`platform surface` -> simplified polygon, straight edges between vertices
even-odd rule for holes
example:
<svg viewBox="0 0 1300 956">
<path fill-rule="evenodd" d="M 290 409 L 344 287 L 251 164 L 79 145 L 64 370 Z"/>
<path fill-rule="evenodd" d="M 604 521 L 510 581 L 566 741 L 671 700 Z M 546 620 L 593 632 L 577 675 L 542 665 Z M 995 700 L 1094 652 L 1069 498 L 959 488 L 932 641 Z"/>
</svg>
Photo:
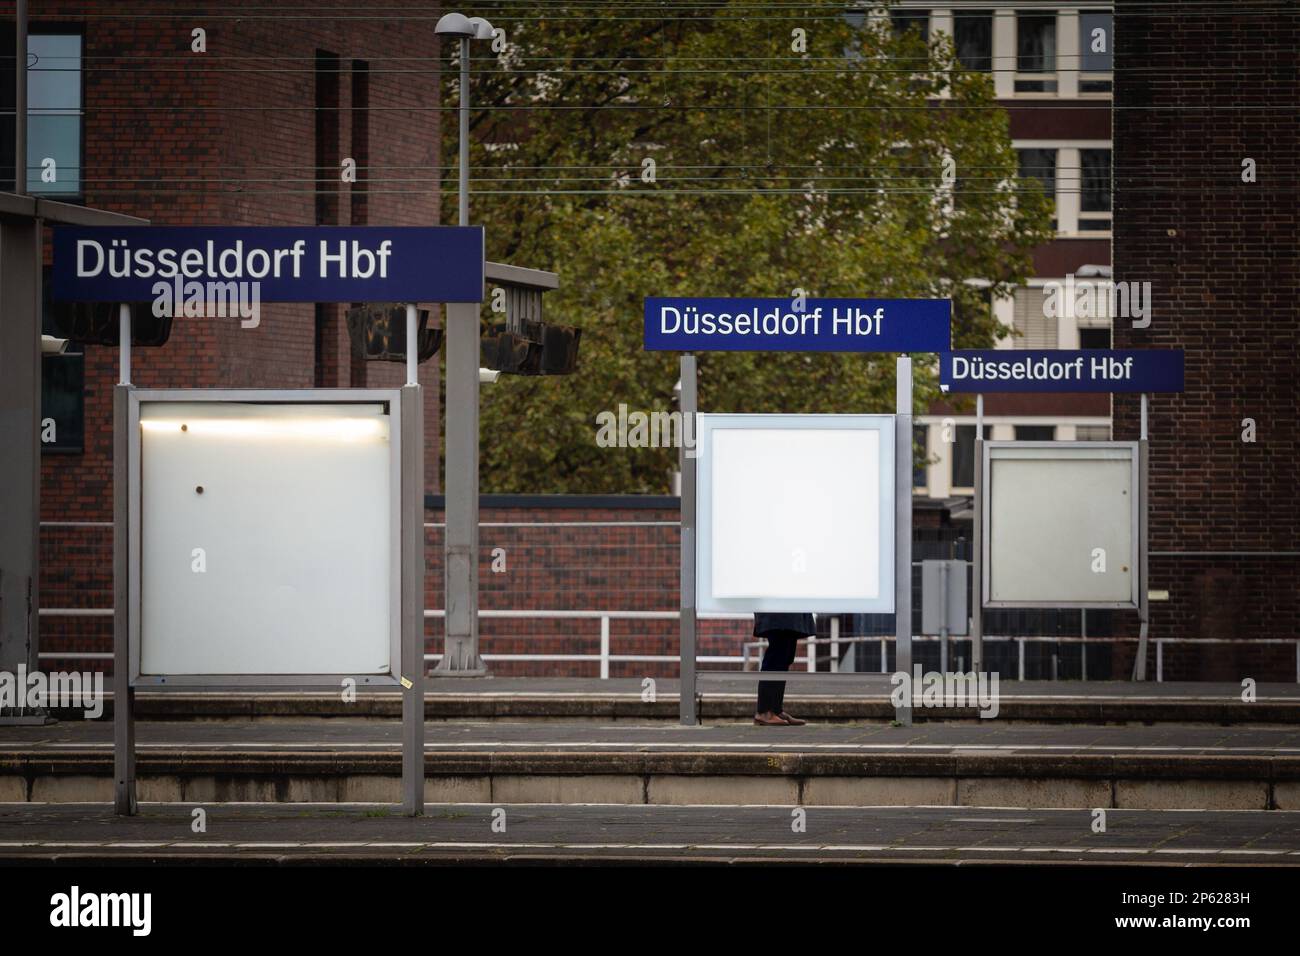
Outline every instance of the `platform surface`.
<svg viewBox="0 0 1300 956">
<path fill-rule="evenodd" d="M 1015 810 L 988 808 L 809 807 L 801 833 L 792 826 L 792 808 L 783 806 L 426 805 L 424 817 L 406 818 L 387 808 L 362 805 L 294 807 L 249 804 L 207 809 L 206 832 L 193 833 L 190 807 L 144 805 L 139 817 L 119 818 L 103 805 L 0 805 L 0 863 L 113 861 L 384 862 L 418 863 L 563 861 L 644 863 L 722 862 L 1111 864 L 1300 866 L 1300 812 L 1107 811 L 1104 832 L 1095 832 L 1093 814 L 1084 810 Z M 505 833 L 493 829 L 493 819 L 504 820 Z"/>
</svg>

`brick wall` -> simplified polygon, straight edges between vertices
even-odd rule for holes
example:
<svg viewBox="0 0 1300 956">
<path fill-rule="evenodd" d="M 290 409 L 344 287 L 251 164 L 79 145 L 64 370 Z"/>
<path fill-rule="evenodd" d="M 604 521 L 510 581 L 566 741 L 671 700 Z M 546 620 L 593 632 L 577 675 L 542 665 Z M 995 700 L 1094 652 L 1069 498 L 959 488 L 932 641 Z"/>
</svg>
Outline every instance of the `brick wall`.
<svg viewBox="0 0 1300 956">
<path fill-rule="evenodd" d="M 1152 402 L 1152 548 L 1157 551 L 1294 551 L 1300 549 L 1300 519 L 1291 503 L 1298 454 L 1295 362 L 1298 340 L 1295 185 L 1300 40 L 1295 9 L 1251 16 L 1251 9 L 1129 14 L 1121 2 L 1116 14 L 1115 278 L 1153 282 L 1154 324 L 1143 332 L 1117 322 L 1116 347 L 1182 347 L 1188 350 L 1188 392 Z M 317 220 L 314 103 L 317 50 L 339 56 L 337 156 L 353 152 L 353 60 L 369 62 L 369 154 L 384 179 L 426 179 L 420 188 L 372 184 L 363 199 L 343 184 L 327 213 L 342 222 L 425 223 L 437 221 L 436 187 L 428 173 L 401 167 L 437 165 L 436 75 L 383 71 L 427 68 L 436 49 L 429 7 L 415 20 L 263 20 L 239 3 L 193 5 L 186 14 L 123 19 L 133 5 L 50 2 L 33 25 L 63 21 L 85 27 L 85 170 L 87 203 L 172 223 L 308 224 Z M 673 610 L 677 605 L 676 531 L 674 509 L 483 509 L 481 576 L 484 608 Z M 1300 567 L 1295 559 L 1155 557 L 1151 586 L 1171 590 L 1171 602 L 1153 605 L 1153 636 L 1295 639 Z M 145 386 L 306 386 L 313 383 L 315 314 L 312 306 L 271 306 L 258 329 L 182 320 L 167 348 L 135 352 L 136 381 Z M 110 408 L 116 349 L 87 348 L 86 452 L 46 457 L 43 470 L 43 521 L 108 521 L 111 517 Z M 107 607 L 110 603 L 111 529 L 46 527 L 42 534 L 42 606 Z M 1166 654 L 1166 677 L 1294 679 L 1294 646 L 1171 645 Z M 593 653 L 599 646 L 599 621 L 483 621 L 485 653 Z M 44 619 L 43 650 L 107 651 L 112 646 L 108 619 Z M 632 621 L 610 626 L 614 653 L 672 654 L 677 646 L 673 621 Z M 428 488 L 438 488 L 437 368 L 421 369 L 428 392 Z M 736 653 L 747 626 L 705 623 L 701 653 Z M 441 529 L 428 529 L 428 607 L 442 606 Z M 327 384 L 357 384 L 340 325 Z M 1137 399 L 1115 401 L 1116 438 L 1137 437 Z M 532 672 L 594 674 L 589 661 L 530 666 Z M 396 385 L 402 369 L 369 365 L 368 384 Z M 616 664 L 614 674 L 668 674 L 673 665 Z M 562 522 L 573 527 L 523 529 L 490 525 L 515 520 Z M 208 30 L 208 54 L 188 53 L 194 27 Z M 1240 160 L 1255 158 L 1259 182 L 1241 183 Z M 1241 443 L 1241 419 L 1257 422 L 1258 442 Z M 644 522 L 645 527 L 591 528 L 580 521 Z M 441 623 L 426 629 L 429 650 L 441 650 Z M 492 571 L 494 547 L 505 548 L 506 571 Z M 319 7 L 355 13 L 355 6 L 327 2 Z M 528 666 L 494 665 L 497 674 Z"/>
<path fill-rule="evenodd" d="M 357 19 L 354 3 L 317 3 L 318 18 L 272 19 L 274 8 L 248 2 L 199 3 L 165 15 L 157 4 L 51 2 L 39 4 L 31 30 L 57 26 L 84 30 L 83 73 L 85 203 L 144 217 L 157 224 L 309 225 L 318 222 L 316 189 L 338 190 L 323 222 L 342 224 L 437 224 L 439 211 L 436 175 L 439 150 L 436 8 L 421 7 L 415 20 Z M 263 305 L 260 327 L 244 330 L 236 320 L 179 319 L 165 348 L 133 350 L 133 380 L 141 387 L 309 387 L 315 384 L 315 306 Z M 111 520 L 111 406 L 118 359 L 117 348 L 86 346 L 85 453 L 44 457 L 42 480 L 42 520 Z M 332 156 L 347 157 L 363 145 L 379 182 L 341 183 L 340 170 L 317 170 L 316 56 L 319 50 L 338 55 L 338 108 L 327 128 Z M 326 306 L 328 362 L 321 385 L 389 387 L 404 382 L 404 368 L 369 362 L 354 371 L 340 306 Z M 421 366 L 421 383 L 426 386 L 426 483 L 437 490 L 440 435 L 437 361 Z M 368 129 L 354 131 L 353 91 L 359 64 L 368 64 Z M 207 53 L 191 53 L 193 29 L 206 29 Z M 12 3 L 3 3 L 0 16 L 13 17 Z"/>
<path fill-rule="evenodd" d="M 317 18 L 270 19 L 275 9 L 247 2 L 199 3 L 170 14 L 156 4 L 51 2 L 41 3 L 31 19 L 32 33 L 48 27 L 83 31 L 83 174 L 85 204 L 177 225 L 437 224 L 439 217 L 437 167 L 439 150 L 436 8 L 421 7 L 415 20 L 357 19 L 355 4 L 320 2 Z M 111 594 L 111 527 L 50 527 L 49 522 L 106 522 L 112 519 L 111 406 L 118 361 L 117 348 L 86 346 L 85 453 L 44 456 L 42 475 L 41 606 L 49 608 L 110 607 Z M 141 387 L 310 387 L 317 383 L 315 306 L 263 305 L 260 327 L 244 330 L 236 320 L 178 320 L 165 348 L 133 350 L 133 380 Z M 402 366 L 352 362 L 340 306 L 327 306 L 322 386 L 395 386 L 405 381 Z M 109 618 L 42 618 L 42 650 L 111 651 Z M 318 169 L 317 54 L 337 55 L 337 100 L 319 128 L 327 137 L 318 151 L 341 159 L 360 152 L 358 184 L 342 184 L 339 169 Z M 426 398 L 426 487 L 438 490 L 440 433 L 438 363 L 420 367 Z M 192 30 L 206 30 L 207 53 L 191 53 Z M 366 114 L 353 110 L 354 90 L 367 95 Z M 318 208 L 316 193 L 331 189 L 331 201 Z M 13 17 L 13 4 L 0 2 L 0 16 Z"/>
<path fill-rule="evenodd" d="M 679 604 L 679 534 L 675 502 L 652 507 L 587 504 L 569 507 L 491 506 L 486 498 L 480 514 L 480 605 L 484 610 L 601 611 L 677 611 Z M 48 608 L 109 608 L 112 604 L 112 527 L 45 528 L 42 535 L 42 606 Z M 481 654 L 599 655 L 601 620 L 597 617 L 506 619 L 486 617 L 481 620 Z M 677 676 L 678 623 L 675 618 L 660 619 L 610 620 L 610 654 L 668 657 L 664 660 L 613 662 L 610 676 Z M 112 620 L 104 617 L 48 617 L 42 620 L 42 651 L 109 653 L 112 647 Z M 444 608 L 443 512 L 440 506 L 426 509 L 426 609 Z M 701 655 L 736 656 L 752 630 L 752 621 L 701 621 L 698 642 Z M 493 661 L 489 669 L 497 675 L 599 676 L 598 661 Z M 441 653 L 444 631 L 440 617 L 426 620 L 426 653 Z M 111 668 L 108 661 L 60 659 L 59 667 Z"/>
<path fill-rule="evenodd" d="M 1170 602 L 1152 604 L 1151 637 L 1295 640 L 1300 612 L 1300 561 L 1293 557 L 1195 557 L 1187 552 L 1300 552 L 1300 518 L 1293 503 L 1300 460 L 1296 361 L 1300 351 L 1300 265 L 1295 175 L 1300 158 L 1300 9 L 1250 1 L 1210 9 L 1154 11 L 1149 4 L 1116 4 L 1114 262 L 1116 281 L 1151 281 L 1154 302 L 1151 326 L 1143 331 L 1117 319 L 1115 347 L 1184 348 L 1187 356 L 1186 393 L 1154 396 L 1151 406 L 1151 549 L 1182 555 L 1152 557 L 1151 588 L 1170 590 Z M 1165 647 L 1165 678 L 1296 680 L 1295 644 L 1264 646 L 1237 644 Z M 1115 397 L 1115 438 L 1136 439 L 1140 428 L 1137 396 Z M 1256 160 L 1257 182 L 1242 182 L 1244 158 Z M 1243 418 L 1255 420 L 1257 441 L 1242 442 Z"/>
<path fill-rule="evenodd" d="M 494 609 L 647 611 L 676 612 L 679 606 L 679 514 L 674 502 L 663 507 L 482 507 L 480 515 L 480 608 Z M 599 654 L 602 622 L 597 618 L 533 618 L 521 620 L 485 617 L 480 620 L 481 654 Z M 610 676 L 677 676 L 678 620 L 610 619 L 610 654 L 665 657 L 669 660 L 613 662 Z M 752 621 L 701 621 L 698 640 L 699 654 L 735 656 L 752 630 Z M 498 675 L 599 676 L 599 663 L 594 661 L 490 662 L 491 671 Z M 427 529 L 429 575 L 426 580 L 426 607 L 444 607 L 441 527 Z M 436 618 L 427 627 L 431 652 L 442 651 L 443 622 Z M 442 509 L 428 511 L 427 521 L 437 524 L 444 520 Z"/>
</svg>

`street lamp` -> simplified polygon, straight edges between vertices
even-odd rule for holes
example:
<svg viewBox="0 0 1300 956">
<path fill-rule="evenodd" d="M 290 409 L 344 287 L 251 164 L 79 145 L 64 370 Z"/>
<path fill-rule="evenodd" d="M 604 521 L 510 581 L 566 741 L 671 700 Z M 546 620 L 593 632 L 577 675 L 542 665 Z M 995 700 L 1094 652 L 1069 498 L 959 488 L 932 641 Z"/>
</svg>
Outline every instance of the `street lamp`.
<svg viewBox="0 0 1300 956">
<path fill-rule="evenodd" d="M 477 651 L 479 390 L 481 381 L 479 304 L 475 303 L 447 303 L 446 308 L 446 402 L 450 413 L 446 423 L 446 528 L 444 539 L 445 608 L 445 651 L 436 671 L 456 676 L 478 676 L 487 672 Z M 493 35 L 492 25 L 482 18 L 468 18 L 456 12 L 442 15 L 435 27 L 435 35 L 459 41 L 460 71 L 459 120 L 459 227 L 469 226 L 469 169 L 470 41 L 490 39 Z"/>
<path fill-rule="evenodd" d="M 458 162 L 459 188 L 458 192 L 459 210 L 458 225 L 469 226 L 469 68 L 471 40 L 490 40 L 493 35 L 493 27 L 486 19 L 478 17 L 468 18 L 458 13 L 448 13 L 441 17 L 435 27 L 435 35 L 458 38 L 460 45 L 460 92 L 458 108 L 459 120 L 459 158 Z"/>
</svg>

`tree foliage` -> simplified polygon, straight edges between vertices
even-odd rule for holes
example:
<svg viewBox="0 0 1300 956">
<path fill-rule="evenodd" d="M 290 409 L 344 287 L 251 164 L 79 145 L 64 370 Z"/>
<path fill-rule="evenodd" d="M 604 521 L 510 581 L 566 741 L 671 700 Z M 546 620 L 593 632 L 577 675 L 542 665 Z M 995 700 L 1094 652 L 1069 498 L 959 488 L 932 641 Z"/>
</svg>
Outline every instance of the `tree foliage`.
<svg viewBox="0 0 1300 956">
<path fill-rule="evenodd" d="M 976 278 L 1004 293 L 1031 274 L 1029 250 L 1050 238 L 1050 208 L 1040 189 L 1018 182 L 1005 111 L 996 107 L 990 76 L 961 69 L 946 36 L 925 43 L 915 30 L 896 36 L 887 18 L 845 14 L 843 4 L 765 7 L 739 2 L 632 17 L 623 6 L 501 4 L 480 12 L 506 31 L 507 48 L 497 55 L 476 43 L 472 67 L 472 222 L 486 226 L 489 259 L 557 271 L 562 286 L 545 297 L 546 318 L 583 328 L 578 375 L 540 378 L 506 376 L 482 390 L 482 489 L 496 492 L 666 493 L 677 454 L 671 449 L 605 449 L 596 444 L 596 414 L 606 410 L 671 411 L 678 355 L 642 349 L 643 298 L 650 296 L 790 296 L 796 287 L 821 297 L 952 297 L 954 347 L 989 346 L 996 327 Z M 700 408 L 713 411 L 852 412 L 892 411 L 892 354 L 704 353 L 699 359 Z M 455 222 L 455 111 L 444 110 L 445 221 Z M 918 356 L 915 398 L 922 408 L 937 394 L 932 363 Z M 445 75 L 444 105 L 458 103 L 455 55 Z M 645 182 L 646 160 L 653 160 L 653 181 Z M 484 306 L 483 322 L 501 321 Z"/>
</svg>

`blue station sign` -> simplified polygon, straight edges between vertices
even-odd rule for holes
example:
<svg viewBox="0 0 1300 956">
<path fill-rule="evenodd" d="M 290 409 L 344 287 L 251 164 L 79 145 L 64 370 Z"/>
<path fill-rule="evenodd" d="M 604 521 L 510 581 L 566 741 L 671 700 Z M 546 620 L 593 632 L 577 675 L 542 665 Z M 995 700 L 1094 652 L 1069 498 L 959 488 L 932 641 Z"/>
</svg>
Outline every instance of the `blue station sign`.
<svg viewBox="0 0 1300 956">
<path fill-rule="evenodd" d="M 404 227 L 358 226 L 272 227 L 140 226 L 136 227 L 55 227 L 53 242 L 52 298 L 60 302 L 149 302 L 176 286 L 188 297 L 190 288 L 232 283 L 256 283 L 261 302 L 482 302 L 484 291 L 484 235 L 482 227 Z"/>
<path fill-rule="evenodd" d="M 695 351 L 939 352 L 950 348 L 951 301 L 947 299 L 906 299 L 674 298 L 646 298 L 644 305 L 644 349 L 691 352 Z"/>
<path fill-rule="evenodd" d="M 1001 392 L 1182 392 L 1184 388 L 1184 350 L 1018 350 L 977 350 L 946 352 L 940 355 L 940 388 L 955 393 Z"/>
</svg>

